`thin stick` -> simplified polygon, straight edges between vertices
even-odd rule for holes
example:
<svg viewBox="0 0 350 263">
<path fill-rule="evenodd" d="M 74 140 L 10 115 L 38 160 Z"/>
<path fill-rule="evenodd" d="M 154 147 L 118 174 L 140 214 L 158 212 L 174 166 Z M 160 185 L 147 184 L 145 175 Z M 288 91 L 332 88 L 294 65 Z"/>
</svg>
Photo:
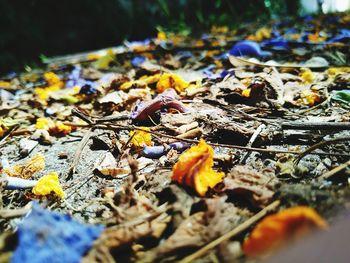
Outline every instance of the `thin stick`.
<svg viewBox="0 0 350 263">
<path fill-rule="evenodd" d="M 329 171 L 328 171 L 321 176 L 320 175 L 319 180 L 324 179 L 322 180 L 327 180 L 334 176 L 334 175 L 348 167 L 350 164 L 350 160 L 348 160 L 348 161 L 340 165 Z"/>
<path fill-rule="evenodd" d="M 6 135 L 0 140 L 0 146 L 2 146 L 2 145 L 11 134 L 16 131 L 19 127 L 19 125 L 16 125 L 11 128 L 10 129 Z"/>
<path fill-rule="evenodd" d="M 191 139 L 179 138 L 175 136 L 168 135 L 152 131 L 145 130 L 141 128 L 133 126 L 115 125 L 96 125 L 95 128 L 116 129 L 137 130 L 143 131 L 162 137 L 173 139 L 190 143 L 199 143 L 199 140 Z M 207 144 L 208 144 L 214 147 L 219 147 L 235 149 L 247 150 L 260 152 L 273 153 L 282 153 L 297 154 L 301 154 L 301 152 L 300 151 L 296 151 L 278 150 L 272 149 L 258 148 L 243 146 L 224 144 L 212 143 L 208 142 Z M 324 155 L 341 156 L 349 157 L 350 155 L 348 154 L 334 153 L 330 153 L 318 152 L 314 154 Z"/>
<path fill-rule="evenodd" d="M 249 141 L 247 145 L 247 147 L 251 147 L 261 132 L 266 126 L 265 124 L 261 124 L 255 131 Z M 241 160 L 241 163 L 244 164 L 249 156 L 251 152 L 252 151 L 246 151 Z"/>
<path fill-rule="evenodd" d="M 306 150 L 301 153 L 295 161 L 295 167 L 303 157 L 317 149 L 326 145 L 336 143 L 334 142 L 345 141 L 350 141 L 350 137 L 338 137 L 340 138 L 330 139 L 332 140 L 323 141 L 313 145 Z M 319 154 L 318 152 L 317 154 Z"/>
<path fill-rule="evenodd" d="M 92 128 L 97 129 L 124 130 L 138 130 L 150 133 L 157 136 L 167 138 L 173 139 L 190 143 L 199 143 L 199 141 L 194 139 L 179 138 L 175 136 L 159 133 L 154 131 L 150 131 L 131 125 L 127 126 L 121 125 L 100 124 L 96 125 L 76 124 L 75 123 L 65 122 L 64 124 L 71 126 L 78 127 L 94 127 Z M 243 146 L 234 145 L 226 144 L 210 143 L 206 143 L 214 147 L 220 147 L 234 149 L 247 150 L 260 152 L 273 153 L 285 153 L 299 155 L 304 152 L 297 151 L 279 150 L 272 149 L 258 148 Z M 350 154 L 334 153 L 316 152 L 315 154 L 321 155 L 332 156 L 339 156 L 350 157 Z"/>
<path fill-rule="evenodd" d="M 256 214 L 235 228 L 218 238 L 209 243 L 194 253 L 186 257 L 180 261 L 178 262 L 181 263 L 188 263 L 204 255 L 209 251 L 217 246 L 221 243 L 230 239 L 239 234 L 247 229 L 265 216 L 265 215 L 274 210 L 280 205 L 280 202 L 281 201 L 277 200 L 272 203 Z"/>
<path fill-rule="evenodd" d="M 19 209 L 14 210 L 12 209 L 4 209 L 0 210 L 0 218 L 3 219 L 9 219 L 19 217 L 21 217 L 26 214 L 30 211 L 30 208 L 21 208 Z"/>
<path fill-rule="evenodd" d="M 287 130 L 285 129 L 300 130 L 346 130 L 350 130 L 350 122 L 285 122 L 283 123 L 282 124 L 282 129 Z"/>
<path fill-rule="evenodd" d="M 72 163 L 70 166 L 68 173 L 67 179 L 71 178 L 72 176 L 76 171 L 76 167 L 79 161 L 81 154 L 91 135 L 92 128 L 90 128 L 84 135 L 84 136 L 82 139 L 75 152 L 74 158 Z"/>
</svg>

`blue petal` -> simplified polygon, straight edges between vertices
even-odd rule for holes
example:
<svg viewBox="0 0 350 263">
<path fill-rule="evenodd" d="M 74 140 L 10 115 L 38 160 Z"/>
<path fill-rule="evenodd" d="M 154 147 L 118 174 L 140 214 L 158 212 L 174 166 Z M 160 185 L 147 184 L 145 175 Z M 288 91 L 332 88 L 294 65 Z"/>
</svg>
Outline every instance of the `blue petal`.
<svg viewBox="0 0 350 263">
<path fill-rule="evenodd" d="M 135 67 L 139 66 L 141 64 L 146 61 L 146 58 L 143 56 L 138 56 L 134 57 L 131 61 L 132 66 Z"/>
<path fill-rule="evenodd" d="M 234 45 L 231 49 L 229 53 L 234 56 L 245 56 L 260 57 L 264 57 L 269 56 L 272 54 L 270 52 L 262 51 L 258 43 L 248 40 L 242 40 L 244 41 L 240 41 Z"/>
<path fill-rule="evenodd" d="M 95 239 L 99 237 L 104 228 L 102 225 L 86 225 L 72 219 L 69 215 L 52 212 L 41 207 L 34 202 L 32 211 L 23 221 L 18 230 L 18 245 L 11 259 L 12 263 L 24 263 L 29 262 L 33 263 L 56 262 L 76 263 L 80 262 L 82 257 L 92 245 Z"/>
</svg>

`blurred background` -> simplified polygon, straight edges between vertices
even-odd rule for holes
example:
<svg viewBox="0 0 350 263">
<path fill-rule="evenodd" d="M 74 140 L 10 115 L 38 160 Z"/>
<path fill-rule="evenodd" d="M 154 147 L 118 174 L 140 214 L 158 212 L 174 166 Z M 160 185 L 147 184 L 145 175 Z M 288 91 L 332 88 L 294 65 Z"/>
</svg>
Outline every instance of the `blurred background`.
<svg viewBox="0 0 350 263">
<path fill-rule="evenodd" d="M 11 0 L 0 0 L 0 72 L 4 73 L 14 70 L 22 70 L 25 65 L 35 66 L 46 56 L 54 56 L 97 49 L 122 44 L 124 40 L 141 40 L 148 37 L 154 37 L 158 30 L 175 32 L 181 34 L 192 34 L 206 31 L 213 25 L 227 25 L 232 29 L 245 22 L 256 22 L 288 16 L 303 15 L 313 13 L 346 11 L 350 8 L 350 0 L 264 0 L 156 0 L 64 0 L 56 1 L 50 0 Z"/>
</svg>

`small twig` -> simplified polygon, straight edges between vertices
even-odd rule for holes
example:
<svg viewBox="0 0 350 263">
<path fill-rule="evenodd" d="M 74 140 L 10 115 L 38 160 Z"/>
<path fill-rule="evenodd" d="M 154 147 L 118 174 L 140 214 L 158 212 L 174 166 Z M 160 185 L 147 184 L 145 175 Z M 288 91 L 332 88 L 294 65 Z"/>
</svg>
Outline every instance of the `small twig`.
<svg viewBox="0 0 350 263">
<path fill-rule="evenodd" d="M 230 109 L 216 101 L 207 99 L 204 99 L 203 102 L 204 103 L 211 105 L 216 106 L 222 109 L 231 113 L 238 114 L 248 119 L 249 120 L 253 120 L 261 122 L 265 124 L 273 125 L 275 126 L 279 126 L 279 124 L 277 124 L 276 125 L 275 120 L 271 120 L 257 117 L 250 115 L 242 110 L 238 109 Z"/>
<path fill-rule="evenodd" d="M 127 115 L 123 115 L 117 116 L 110 115 L 112 116 L 107 116 L 96 119 L 95 122 L 98 123 L 114 121 L 116 121 L 127 120 L 131 118 Z"/>
<path fill-rule="evenodd" d="M 286 123 L 282 123 L 282 129 L 285 130 L 289 129 L 296 130 L 332 130 L 330 131 L 337 130 L 350 130 L 350 122 L 284 122 Z"/>
<path fill-rule="evenodd" d="M 72 176 L 76 171 L 76 167 L 78 163 L 82 152 L 90 137 L 91 137 L 91 133 L 92 129 L 90 128 L 84 135 L 84 136 L 81 141 L 76 150 L 75 153 L 74 157 L 69 169 L 68 173 L 67 180 L 71 178 Z"/>
<path fill-rule="evenodd" d="M 160 133 L 153 131 L 149 131 L 135 126 L 115 125 L 106 124 L 100 125 L 92 125 L 80 124 L 65 122 L 64 124 L 71 126 L 78 127 L 86 127 L 84 128 L 92 127 L 95 129 L 99 129 L 122 130 L 138 130 L 150 133 L 157 136 L 166 138 L 175 139 L 179 141 L 182 141 L 190 143 L 199 143 L 199 141 L 194 139 L 178 138 L 178 137 Z M 283 153 L 299 155 L 303 153 L 299 151 L 277 150 L 273 149 L 258 148 L 242 146 L 226 144 L 211 143 L 209 142 L 208 144 L 214 147 L 220 147 L 234 149 L 247 150 L 260 152 L 273 153 Z M 313 153 L 315 154 L 329 156 L 337 156 L 350 157 L 350 154 L 337 153 L 317 152 Z"/>
<path fill-rule="evenodd" d="M 9 176 L 2 180 L 6 181 L 5 182 L 5 189 L 13 190 L 16 189 L 25 189 L 32 188 L 36 185 L 38 181 L 36 180 L 23 179 L 21 178 Z M 2 181 L 0 178 L 0 182 Z"/>
<path fill-rule="evenodd" d="M 193 139 L 177 138 L 179 137 L 164 134 L 152 131 L 145 130 L 141 128 L 133 126 L 115 125 L 97 125 L 93 128 L 97 128 L 124 130 L 138 130 L 147 132 L 162 137 L 173 139 L 190 143 L 194 143 L 198 144 L 200 140 Z M 272 149 L 258 148 L 243 146 L 224 144 L 212 143 L 208 142 L 208 144 L 214 147 L 219 147 L 235 149 L 247 150 L 260 152 L 273 153 L 283 153 L 296 154 L 298 155 L 302 153 L 298 151 L 278 150 Z M 314 154 L 324 155 L 341 156 L 350 157 L 350 155 L 348 154 L 336 153 L 331 153 L 317 152 Z"/>
<path fill-rule="evenodd" d="M 299 154 L 299 155 L 295 161 L 294 164 L 295 166 L 298 165 L 298 164 L 303 157 L 317 149 L 329 144 L 332 144 L 336 142 L 345 141 L 350 141 L 350 137 L 339 137 L 341 138 L 337 138 L 325 141 L 320 142 L 315 144 Z M 318 152 L 317 154 L 319 154 Z"/>
<path fill-rule="evenodd" d="M 89 116 L 88 116 L 82 112 L 77 109 L 78 108 L 73 108 L 71 111 L 72 115 L 73 115 L 81 119 L 89 124 L 92 124 L 93 123 Z"/>
<path fill-rule="evenodd" d="M 251 147 L 261 132 L 266 126 L 265 124 L 261 124 L 255 131 L 249 141 L 247 145 L 247 147 Z M 241 162 L 243 165 L 249 156 L 251 152 L 252 151 L 247 151 L 243 156 L 241 160 Z"/>
<path fill-rule="evenodd" d="M 350 160 L 348 160 L 348 161 L 340 165 L 329 171 L 328 171 L 321 176 L 320 175 L 319 180 L 327 180 L 331 178 L 336 174 L 341 171 L 345 169 L 349 166 L 350 166 Z"/>
<path fill-rule="evenodd" d="M 21 208 L 19 209 L 14 210 L 12 209 L 4 209 L 0 210 L 0 218 L 3 219 L 9 219 L 19 217 L 21 217 L 26 214 L 32 209 L 30 208 Z"/>
<path fill-rule="evenodd" d="M 19 127 L 19 125 L 16 125 L 11 128 L 10 129 L 7 133 L 0 141 L 0 146 L 2 146 L 2 145 L 11 134 L 16 131 Z"/>
<path fill-rule="evenodd" d="M 217 246 L 221 243 L 226 241 L 230 239 L 244 231 L 261 219 L 269 213 L 274 210 L 280 205 L 280 202 L 281 201 L 277 200 L 272 203 L 250 218 L 230 231 L 218 238 L 209 243 L 194 253 L 186 257 L 180 261 L 178 262 L 181 263 L 189 263 L 198 258 L 204 255 L 209 251 Z"/>
</svg>

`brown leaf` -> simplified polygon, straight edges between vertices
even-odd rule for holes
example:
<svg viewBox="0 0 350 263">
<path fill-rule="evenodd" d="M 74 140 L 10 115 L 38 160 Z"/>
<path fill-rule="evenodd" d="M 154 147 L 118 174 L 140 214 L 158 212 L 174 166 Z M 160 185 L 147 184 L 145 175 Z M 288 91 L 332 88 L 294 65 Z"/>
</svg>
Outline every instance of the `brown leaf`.
<svg viewBox="0 0 350 263">
<path fill-rule="evenodd" d="M 270 203 L 273 197 L 274 193 L 274 189 L 276 188 L 278 181 L 276 178 L 272 178 L 262 174 L 245 166 L 237 166 L 224 178 L 224 185 L 225 185 L 223 190 L 229 194 L 238 195 L 242 196 L 252 203 L 253 206 L 260 208 L 264 207 Z"/>
<path fill-rule="evenodd" d="M 183 221 L 171 236 L 160 245 L 156 251 L 158 256 L 172 254 L 182 249 L 187 249 L 199 247 L 211 241 L 232 229 L 239 223 L 246 214 L 234 206 L 233 204 L 225 202 L 226 197 L 221 198 L 209 199 L 203 200 L 204 206 L 208 208 L 204 211 L 200 211 L 192 215 Z"/>
<path fill-rule="evenodd" d="M 112 252 L 132 243 L 142 238 L 148 237 L 159 238 L 166 228 L 168 223 L 171 218 L 165 213 L 163 213 L 153 219 L 148 221 L 146 220 L 138 224 L 133 224 L 129 222 L 129 224 L 125 224 L 121 226 L 117 226 L 111 227 L 106 229 L 102 234 L 95 242 L 93 246 L 85 257 L 84 257 L 82 262 L 116 262 L 112 255 Z"/>
</svg>

